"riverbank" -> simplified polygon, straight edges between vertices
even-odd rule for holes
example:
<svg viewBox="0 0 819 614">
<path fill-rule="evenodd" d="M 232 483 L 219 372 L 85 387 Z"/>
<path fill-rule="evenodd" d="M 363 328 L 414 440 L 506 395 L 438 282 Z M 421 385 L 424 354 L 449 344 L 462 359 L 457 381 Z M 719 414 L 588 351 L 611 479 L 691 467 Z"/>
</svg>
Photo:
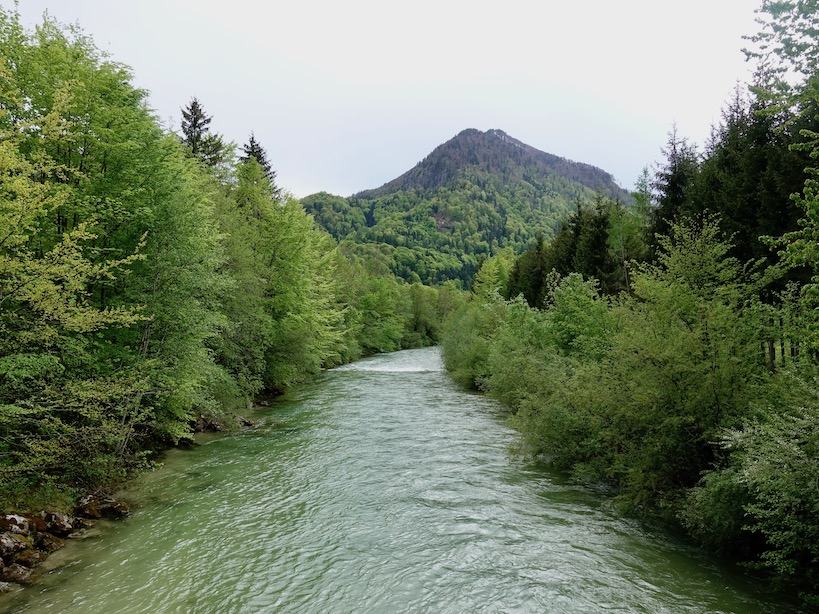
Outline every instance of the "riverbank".
<svg viewBox="0 0 819 614">
<path fill-rule="evenodd" d="M 130 477 L 123 490 L 116 497 L 103 490 L 81 496 L 70 509 L 65 507 L 34 512 L 0 513 L 0 593 L 13 593 L 37 584 L 43 574 L 51 572 L 65 562 L 55 562 L 51 555 L 60 550 L 71 540 L 80 540 L 95 536 L 93 530 L 100 521 L 119 521 L 131 515 L 130 507 L 126 502 L 128 484 L 139 478 L 138 474 Z M 253 421 L 244 416 L 234 416 L 235 424 L 201 414 L 192 423 L 193 436 L 180 440 L 176 446 L 154 452 L 154 461 L 160 459 L 170 449 L 185 449 L 195 445 L 196 437 L 204 433 L 226 433 L 255 426 Z M 252 409 L 269 405 L 270 399 L 262 399 Z"/>
<path fill-rule="evenodd" d="M 128 507 L 121 501 L 106 495 L 97 493 L 86 495 L 78 501 L 73 515 L 52 511 L 43 511 L 38 514 L 8 514 L 0 516 L 0 579 L 0 593 L 14 592 L 35 583 L 43 571 L 51 569 L 42 565 L 50 555 L 63 547 L 67 539 L 82 537 L 102 519 L 119 520 L 131 514 Z"/>
<path fill-rule="evenodd" d="M 731 246 L 719 240 L 717 226 L 711 222 L 699 229 L 677 227 L 660 265 L 636 269 L 632 276 L 634 291 L 614 298 L 601 296 L 598 282 L 575 273 L 553 277 L 548 300 L 534 308 L 521 298 L 506 300 L 493 296 L 477 297 L 450 320 L 441 343 L 448 368 L 459 382 L 480 389 L 504 404 L 528 454 L 572 475 L 580 483 L 608 483 L 617 491 L 616 504 L 626 513 L 656 517 L 683 529 L 701 547 L 767 573 L 767 585 L 799 594 L 808 609 L 819 607 L 819 525 L 815 512 L 819 503 L 816 477 L 819 473 L 819 406 L 816 401 L 817 364 L 807 352 L 786 357 L 788 342 L 782 338 L 775 370 L 760 352 L 770 318 L 789 318 L 788 307 L 759 309 L 753 284 L 739 275 L 737 262 L 725 255 Z M 702 264 L 731 280 L 730 291 L 697 291 L 697 270 L 679 267 L 692 254 L 704 254 Z"/>
</svg>

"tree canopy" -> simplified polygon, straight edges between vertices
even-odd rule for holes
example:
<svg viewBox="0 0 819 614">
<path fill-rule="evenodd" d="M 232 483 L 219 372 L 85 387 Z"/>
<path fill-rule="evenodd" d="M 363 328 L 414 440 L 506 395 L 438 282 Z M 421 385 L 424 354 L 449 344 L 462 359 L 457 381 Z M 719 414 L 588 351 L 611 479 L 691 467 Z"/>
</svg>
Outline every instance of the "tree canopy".
<svg viewBox="0 0 819 614">
<path fill-rule="evenodd" d="M 259 393 L 281 391 L 327 367 L 370 353 L 432 343 L 437 339 L 440 318 L 453 299 L 444 291 L 406 285 L 339 248 L 290 195 L 279 193 L 263 164 L 265 156 L 259 144 L 245 160 L 236 160 L 232 146 L 210 131 L 211 118 L 195 97 L 182 112 L 183 138 L 164 131 L 148 107 L 145 92 L 133 86 L 129 69 L 108 59 L 80 30 L 64 28 L 48 17 L 33 33 L 23 29 L 17 14 L 0 9 L 0 508 L 8 511 L 69 506 L 81 491 L 115 487 L 135 471 L 149 465 L 152 452 L 189 438 L 200 415 L 230 428 Z"/>
</svg>

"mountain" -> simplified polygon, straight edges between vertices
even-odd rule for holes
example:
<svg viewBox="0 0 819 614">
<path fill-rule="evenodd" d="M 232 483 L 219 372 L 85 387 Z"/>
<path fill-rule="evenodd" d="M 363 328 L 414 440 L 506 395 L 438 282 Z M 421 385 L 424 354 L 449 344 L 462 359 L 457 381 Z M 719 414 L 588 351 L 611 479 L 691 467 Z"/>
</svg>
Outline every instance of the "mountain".
<svg viewBox="0 0 819 614">
<path fill-rule="evenodd" d="M 397 275 L 411 281 L 438 283 L 454 278 L 467 285 L 483 259 L 507 247 L 520 254 L 538 235 L 550 238 L 577 205 L 591 204 L 601 196 L 624 202 L 631 201 L 630 195 L 616 184 L 610 174 L 596 167 L 540 151 L 498 130 L 467 129 L 435 149 L 411 170 L 378 188 L 364 191 L 347 198 L 321 193 L 303 198 L 302 204 L 315 220 L 349 250 L 381 261 Z"/>
<path fill-rule="evenodd" d="M 371 199 L 400 191 L 436 189 L 447 185 L 468 167 L 483 169 L 489 174 L 501 176 L 505 182 L 516 182 L 527 181 L 533 177 L 555 175 L 567 179 L 614 198 L 630 198 L 626 192 L 617 186 L 610 174 L 594 166 L 569 160 L 534 148 L 496 129 L 484 132 L 474 129 L 466 129 L 450 140 L 436 148 L 432 153 L 410 170 L 379 188 L 362 192 L 356 195 L 360 198 Z"/>
</svg>

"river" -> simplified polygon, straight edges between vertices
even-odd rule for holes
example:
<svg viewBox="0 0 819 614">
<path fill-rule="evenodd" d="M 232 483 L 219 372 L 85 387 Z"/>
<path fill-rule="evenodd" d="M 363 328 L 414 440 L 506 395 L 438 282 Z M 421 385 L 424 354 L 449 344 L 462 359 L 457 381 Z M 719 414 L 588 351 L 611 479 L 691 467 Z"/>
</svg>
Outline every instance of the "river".
<svg viewBox="0 0 819 614">
<path fill-rule="evenodd" d="M 505 425 L 500 407 L 491 399 L 461 390 L 445 375 L 437 348 L 382 355 L 333 370 L 257 412 L 258 428 L 234 434 L 204 436 L 193 450 L 169 452 L 162 468 L 143 477 L 129 493 L 138 507 L 127 521 L 103 525 L 53 556 L 64 564 L 48 573 L 38 585 L 0 600 L 4 612 L 117 613 L 436 613 L 509 612 L 779 613 L 794 610 L 754 587 L 751 579 L 661 530 L 618 516 L 605 499 L 511 453 L 517 436 Z"/>
</svg>

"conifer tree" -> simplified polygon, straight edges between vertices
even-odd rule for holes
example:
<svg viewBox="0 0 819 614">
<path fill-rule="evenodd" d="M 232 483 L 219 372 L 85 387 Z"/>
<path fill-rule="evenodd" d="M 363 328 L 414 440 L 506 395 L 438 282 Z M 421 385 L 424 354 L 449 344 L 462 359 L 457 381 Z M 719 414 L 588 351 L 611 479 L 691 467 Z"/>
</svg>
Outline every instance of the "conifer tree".
<svg viewBox="0 0 819 614">
<path fill-rule="evenodd" d="M 810 164 L 810 157 L 789 146 L 799 141 L 799 129 L 818 125 L 815 121 L 796 117 L 793 112 L 774 112 L 771 103 L 756 94 L 763 85 L 757 84 L 751 88 L 755 95 L 750 98 L 739 88 L 723 113 L 722 122 L 713 128 L 711 141 L 690 195 L 691 203 L 687 206 L 689 215 L 707 211 L 719 213 L 723 232 L 732 237 L 732 255 L 744 261 L 762 258 L 774 263 L 773 252 L 759 237 L 780 235 L 798 229 L 799 208 L 789 201 L 789 195 L 800 190 L 804 182 L 804 168 Z M 794 122 L 792 127 L 784 128 L 785 122 Z M 795 279 L 796 271 L 792 271 L 788 276 Z"/>
<path fill-rule="evenodd" d="M 242 150 L 245 154 L 239 158 L 243 162 L 249 161 L 251 157 L 255 158 L 262 168 L 265 176 L 274 188 L 274 192 L 279 192 L 275 187 L 276 172 L 272 168 L 268 158 L 267 153 L 263 146 L 256 140 L 253 132 L 251 132 L 248 143 L 242 146 Z"/>
<path fill-rule="evenodd" d="M 196 97 L 193 97 L 187 107 L 182 109 L 182 129 L 184 136 L 183 140 L 194 155 L 200 154 L 203 139 L 209 131 L 209 125 L 212 120 L 212 116 L 206 115 L 202 106 Z"/>
<path fill-rule="evenodd" d="M 653 186 L 656 192 L 656 207 L 653 211 L 648 240 L 656 255 L 659 246 L 656 239 L 657 235 L 667 235 L 673 223 L 679 218 L 680 214 L 689 213 L 686 209 L 690 190 L 698 172 L 699 163 L 696 148 L 688 143 L 687 139 L 678 137 L 675 125 L 669 135 L 668 143 L 662 151 L 666 158 L 664 165 L 657 169 Z"/>
<path fill-rule="evenodd" d="M 226 146 L 221 136 L 216 134 L 210 134 L 209 124 L 212 120 L 212 116 L 207 115 L 197 98 L 193 97 L 187 107 L 182 109 L 182 122 L 183 142 L 187 147 L 192 155 L 202 160 L 206 165 L 214 167 L 223 160 Z"/>
</svg>

